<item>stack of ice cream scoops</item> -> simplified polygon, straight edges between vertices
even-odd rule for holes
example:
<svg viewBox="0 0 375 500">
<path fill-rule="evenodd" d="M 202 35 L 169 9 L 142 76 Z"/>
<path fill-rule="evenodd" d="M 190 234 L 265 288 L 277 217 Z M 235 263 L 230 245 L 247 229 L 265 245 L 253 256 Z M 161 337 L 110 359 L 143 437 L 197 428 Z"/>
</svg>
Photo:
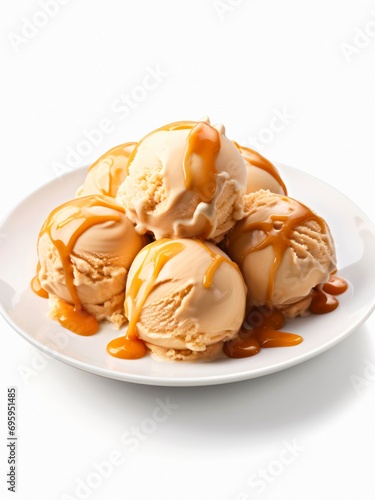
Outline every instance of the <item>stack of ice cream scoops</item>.
<svg viewBox="0 0 375 500">
<path fill-rule="evenodd" d="M 75 198 L 54 209 L 48 217 L 40 231 L 37 248 L 39 260 L 32 286 L 35 292 L 49 299 L 49 316 L 76 334 L 91 335 L 97 332 L 101 321 L 111 322 L 124 332 L 108 344 L 107 351 L 112 356 L 128 359 L 138 359 L 150 351 L 161 357 L 176 360 L 209 360 L 224 356 L 237 358 L 253 356 L 263 347 L 293 346 L 303 341 L 299 335 L 280 331 L 286 318 L 333 311 L 339 305 L 335 296 L 346 290 L 346 283 L 336 275 L 336 258 L 333 240 L 327 223 L 309 208 L 287 195 L 287 190 L 276 168 L 257 152 L 229 140 L 222 125 L 211 126 L 209 119 L 171 123 L 149 133 L 137 143 L 126 143 L 111 149 L 92 165 Z"/>
</svg>

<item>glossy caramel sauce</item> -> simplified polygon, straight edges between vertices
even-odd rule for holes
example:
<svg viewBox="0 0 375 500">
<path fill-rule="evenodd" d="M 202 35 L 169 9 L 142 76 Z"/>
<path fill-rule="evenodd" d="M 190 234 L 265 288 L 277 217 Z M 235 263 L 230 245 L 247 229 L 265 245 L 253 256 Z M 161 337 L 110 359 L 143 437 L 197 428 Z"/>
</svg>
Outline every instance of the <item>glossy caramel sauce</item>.
<svg viewBox="0 0 375 500">
<path fill-rule="evenodd" d="M 35 276 L 31 281 L 30 285 L 31 285 L 32 290 L 39 296 L 43 298 L 48 298 L 49 296 L 48 292 L 45 291 L 42 287 L 39 280 L 38 276 Z"/>
<path fill-rule="evenodd" d="M 89 172 L 94 169 L 104 161 L 105 161 L 109 168 L 108 172 L 109 176 L 109 184 L 107 188 L 100 186 L 100 194 L 108 196 L 115 197 L 119 187 L 125 178 L 127 173 L 127 166 L 130 156 L 137 144 L 138 143 L 132 142 L 124 143 L 109 150 L 90 166 Z"/>
<path fill-rule="evenodd" d="M 331 274 L 329 279 L 323 286 L 323 291 L 330 294 L 334 295 L 338 295 L 343 293 L 347 290 L 348 286 L 347 282 L 342 278 L 338 276 L 335 274 Z"/>
<path fill-rule="evenodd" d="M 284 326 L 285 322 L 285 318 L 281 311 L 274 309 L 269 309 L 263 308 L 262 310 L 258 309 L 253 310 L 257 315 L 257 326 L 252 328 L 245 328 L 245 323 L 238 334 L 238 337 L 224 344 L 224 352 L 228 357 L 235 358 L 243 358 L 253 356 L 259 353 L 261 348 L 280 347 L 290 347 L 300 344 L 303 340 L 302 336 L 278 330 Z M 316 286 L 312 292 L 312 300 L 309 309 L 313 314 L 323 314 L 331 312 L 336 309 L 338 305 L 338 301 L 334 296 L 345 292 L 349 286 L 344 279 L 333 274 L 331 274 L 329 279 L 325 284 Z"/>
<path fill-rule="evenodd" d="M 65 284 L 71 296 L 73 304 L 69 304 L 61 300 L 58 307 L 61 313 L 56 316 L 60 323 L 66 328 L 80 335 L 90 335 L 96 331 L 98 326 L 96 319 L 84 311 L 80 302 L 74 282 L 73 266 L 70 257 L 73 253 L 76 242 L 81 235 L 92 226 L 108 221 L 120 221 L 120 215 L 114 214 L 101 215 L 89 210 L 93 207 L 103 207 L 115 210 L 117 212 L 124 212 L 124 209 L 111 198 L 97 195 L 91 195 L 69 201 L 53 210 L 45 222 L 39 234 L 39 239 L 46 233 L 58 252 L 63 268 Z M 39 296 L 38 284 L 39 280 L 36 276 L 32 281 L 32 288 Z M 96 321 L 96 330 L 94 326 Z"/>
<path fill-rule="evenodd" d="M 277 310 L 257 310 L 261 318 L 259 326 L 251 329 L 242 328 L 239 333 L 238 337 L 224 344 L 224 352 L 228 357 L 235 358 L 243 358 L 253 356 L 259 353 L 261 348 L 282 347 L 288 347 L 300 344 L 304 340 L 301 336 L 294 334 L 277 330 L 284 326 L 285 320 L 283 314 Z"/>
<path fill-rule="evenodd" d="M 63 327 L 77 334 L 84 336 L 89 336 L 94 334 L 98 331 L 99 325 L 98 321 L 95 316 L 82 309 L 77 309 L 74 305 L 59 299 L 53 310 L 53 315 Z"/>
<path fill-rule="evenodd" d="M 269 277 L 267 289 L 267 300 L 271 302 L 274 281 L 276 272 L 283 258 L 285 252 L 290 245 L 292 234 L 296 227 L 302 225 L 311 219 L 316 220 L 324 231 L 325 225 L 324 220 L 316 215 L 311 209 L 291 198 L 285 198 L 291 208 L 290 213 L 282 214 L 270 214 L 267 220 L 261 221 L 245 221 L 239 225 L 234 234 L 234 239 L 243 233 L 255 231 L 261 231 L 265 236 L 263 240 L 258 244 L 249 248 L 240 255 L 239 260 L 242 263 L 245 257 L 252 252 L 261 250 L 272 245 L 274 257 L 273 264 L 269 273 Z"/>
<path fill-rule="evenodd" d="M 142 357 L 146 352 L 146 347 L 143 341 L 138 338 L 136 326 L 139 320 L 142 309 L 150 293 L 153 289 L 160 272 L 168 261 L 183 250 L 186 247 L 182 243 L 166 239 L 160 239 L 152 244 L 145 250 L 146 254 L 142 263 L 137 270 L 126 292 L 125 309 L 125 315 L 129 319 L 129 323 L 126 335 L 122 337 L 113 339 L 107 346 L 107 351 L 113 356 L 126 359 L 136 359 Z M 141 275 L 145 265 L 151 265 L 152 267 L 151 277 L 147 272 L 147 278 L 142 278 Z"/>
<path fill-rule="evenodd" d="M 313 294 L 312 300 L 309 309 L 313 314 L 323 314 L 331 312 L 337 308 L 339 304 L 338 300 L 330 294 L 324 292 L 322 288 L 318 287 Z"/>
<path fill-rule="evenodd" d="M 191 130 L 187 138 L 187 148 L 182 166 L 184 174 L 185 184 L 186 189 L 193 192 L 198 195 L 201 201 L 208 203 L 213 199 L 216 192 L 216 159 L 221 147 L 220 135 L 218 130 L 205 122 L 183 121 L 179 121 L 163 126 L 148 134 L 142 139 L 134 149 L 129 158 L 128 165 L 129 166 L 137 153 L 139 147 L 145 139 L 151 135 L 160 131 Z"/>
<path fill-rule="evenodd" d="M 348 286 L 347 282 L 342 278 L 331 273 L 329 280 L 325 284 L 319 285 L 313 290 L 312 300 L 309 309 L 314 314 L 323 314 L 328 313 L 334 310 L 339 306 L 339 302 L 335 296 L 343 293 L 347 290 Z"/>
<path fill-rule="evenodd" d="M 212 201 L 215 195 L 217 187 L 216 182 L 216 159 L 221 147 L 220 134 L 216 129 L 203 122 L 199 122 L 191 131 L 187 139 L 188 145 L 183 163 L 183 167 L 186 189 L 191 191 L 198 195 L 201 201 L 208 203 Z"/>
<path fill-rule="evenodd" d="M 125 359 L 136 359 L 142 357 L 146 352 L 146 348 L 144 342 L 138 337 L 137 330 L 137 325 L 144 305 L 149 295 L 152 291 L 155 285 L 157 279 L 161 271 L 167 262 L 186 248 L 182 242 L 165 238 L 156 241 L 145 248 L 144 252 L 146 252 L 144 259 L 134 275 L 126 292 L 125 309 L 125 314 L 129 320 L 128 329 L 126 335 L 115 339 L 110 342 L 107 347 L 107 351 L 113 356 Z M 238 266 L 227 257 L 220 255 L 213 251 L 199 239 L 195 240 L 199 244 L 209 253 L 213 260 L 203 276 L 203 287 L 208 288 L 212 286 L 214 273 L 224 261 L 232 265 L 238 270 Z M 145 265 L 149 266 L 151 263 L 151 277 L 149 272 L 145 273 L 145 278 L 140 277 Z"/>
<path fill-rule="evenodd" d="M 236 263 L 231 260 L 228 256 L 224 256 L 217 253 L 210 249 L 205 243 L 198 239 L 195 239 L 196 242 L 201 245 L 201 247 L 208 252 L 213 260 L 212 262 L 206 271 L 203 278 L 203 288 L 209 288 L 212 286 L 213 282 L 214 273 L 223 262 L 225 262 L 229 264 L 233 267 L 239 272 L 240 272 L 238 267 Z"/>
<path fill-rule="evenodd" d="M 31 281 L 30 285 L 33 291 L 39 296 L 43 298 L 48 298 L 49 296 L 48 292 L 42 288 L 38 275 L 40 270 L 40 263 L 38 262 L 36 270 L 36 274 Z"/>
<path fill-rule="evenodd" d="M 276 168 L 272 163 L 256 151 L 252 149 L 247 147 L 241 146 L 234 141 L 233 142 L 240 152 L 245 161 L 251 165 L 259 168 L 265 171 L 273 177 L 282 189 L 285 195 L 287 195 L 287 189 Z"/>
</svg>

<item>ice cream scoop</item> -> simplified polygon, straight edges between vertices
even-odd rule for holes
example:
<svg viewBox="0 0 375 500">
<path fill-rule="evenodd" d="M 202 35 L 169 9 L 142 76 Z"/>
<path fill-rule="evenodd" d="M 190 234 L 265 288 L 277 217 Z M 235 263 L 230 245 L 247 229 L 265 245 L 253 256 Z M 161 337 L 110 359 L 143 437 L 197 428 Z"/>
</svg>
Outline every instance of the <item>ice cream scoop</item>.
<svg viewBox="0 0 375 500">
<path fill-rule="evenodd" d="M 247 175 L 246 194 L 255 192 L 262 189 L 270 191 L 279 194 L 287 194 L 287 189 L 276 167 L 268 160 L 256 151 L 250 148 L 241 146 L 235 142 L 234 143 L 244 159 L 246 165 Z"/>
<path fill-rule="evenodd" d="M 136 142 L 129 142 L 115 147 L 109 150 L 90 166 L 88 173 L 83 184 L 77 191 L 77 197 L 97 194 L 115 197 L 119 187 L 125 179 L 127 171 L 127 165 L 130 155 L 136 146 Z"/>
<path fill-rule="evenodd" d="M 129 160 L 128 167 L 128 174 L 118 191 L 117 199 L 126 209 L 127 215 L 136 226 L 136 230 L 141 234 L 148 232 L 154 234 L 157 239 L 167 237 L 177 238 L 198 237 L 219 242 L 224 236 L 243 215 L 243 198 L 246 182 L 246 169 L 244 161 L 237 148 L 225 135 L 225 130 L 222 125 L 210 126 L 208 119 L 200 122 L 178 122 L 163 126 L 147 135 L 137 144 Z"/>
<path fill-rule="evenodd" d="M 33 289 L 41 294 L 46 293 L 50 296 L 50 315 L 61 322 L 67 328 L 83 335 L 94 333 L 99 320 L 106 319 L 119 326 L 125 321 L 123 305 L 126 277 L 131 264 L 139 250 L 146 244 L 147 240 L 135 232 L 133 225 L 126 217 L 123 209 L 113 198 L 97 195 L 73 199 L 53 210 L 45 222 L 40 232 L 37 247 L 39 260 L 36 278 L 33 282 Z"/>
<path fill-rule="evenodd" d="M 156 354 L 175 360 L 210 359 L 219 355 L 224 341 L 232 339 L 237 333 L 243 321 L 245 312 L 246 292 L 244 281 L 236 264 L 222 251 L 213 244 L 193 239 L 160 239 L 144 247 L 136 257 L 129 272 L 125 303 L 125 311 L 130 323 L 126 336 L 115 339 L 108 346 L 109 352 L 115 356 L 129 358 L 138 357 L 144 353 L 142 342 Z"/>
<path fill-rule="evenodd" d="M 248 303 L 250 307 L 258 306 L 275 307 L 286 311 L 288 317 L 306 313 L 311 301 L 311 291 L 317 285 L 327 282 L 331 274 L 336 268 L 336 261 L 334 245 L 329 228 L 325 221 L 302 203 L 286 196 L 261 190 L 248 196 L 248 215 L 236 225 L 226 241 L 226 247 L 231 258 L 239 265 L 248 288 Z"/>
</svg>

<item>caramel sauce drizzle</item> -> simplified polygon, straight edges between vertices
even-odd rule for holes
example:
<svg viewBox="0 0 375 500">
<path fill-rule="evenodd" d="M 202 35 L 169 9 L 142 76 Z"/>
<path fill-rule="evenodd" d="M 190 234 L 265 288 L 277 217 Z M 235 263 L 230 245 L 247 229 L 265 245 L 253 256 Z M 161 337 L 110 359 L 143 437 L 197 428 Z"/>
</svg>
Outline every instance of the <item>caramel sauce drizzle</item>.
<svg viewBox="0 0 375 500">
<path fill-rule="evenodd" d="M 205 243 L 198 239 L 194 239 L 199 244 L 208 252 L 213 260 L 212 262 L 206 271 L 204 275 L 203 282 L 203 288 L 208 288 L 212 287 L 214 274 L 221 264 L 225 262 L 229 264 L 233 267 L 239 272 L 240 272 L 237 264 L 228 257 L 219 254 L 210 249 Z"/>
<path fill-rule="evenodd" d="M 60 300 L 58 308 L 57 318 L 62 325 L 72 331 L 81 335 L 91 335 L 97 331 L 98 325 L 97 319 L 84 311 L 80 302 L 74 282 L 73 266 L 70 257 L 73 252 L 76 242 L 81 235 L 92 226 L 108 221 L 120 221 L 120 216 L 115 214 L 107 215 L 101 215 L 92 213 L 89 208 L 100 206 L 123 212 L 125 210 L 111 198 L 97 195 L 92 195 L 72 200 L 54 209 L 45 222 L 39 234 L 39 239 L 46 233 L 57 250 L 60 257 L 63 269 L 65 282 L 72 299 L 73 305 Z M 39 296 L 38 286 L 39 278 L 32 279 L 32 288 Z M 40 262 L 37 271 L 39 272 Z"/>
<path fill-rule="evenodd" d="M 238 148 L 243 158 L 247 162 L 251 165 L 259 168 L 265 171 L 272 176 L 281 187 L 285 195 L 287 195 L 287 189 L 276 168 L 271 162 L 256 151 L 250 148 L 244 146 L 240 146 L 237 142 L 233 141 L 234 145 Z"/>
<path fill-rule="evenodd" d="M 224 353 L 231 358 L 244 358 L 256 355 L 261 351 L 261 348 L 282 347 L 290 347 L 300 344 L 303 340 L 302 336 L 282 331 L 277 331 L 285 325 L 285 318 L 281 311 L 274 309 L 265 309 L 255 309 L 250 313 L 249 319 L 254 312 L 257 316 L 257 325 L 249 329 L 243 325 L 236 338 L 224 344 Z M 333 296 L 343 293 L 347 290 L 348 286 L 344 279 L 333 274 L 331 274 L 329 279 L 325 284 L 319 285 L 313 289 L 313 293 L 311 304 L 309 308 L 313 314 L 322 314 L 329 313 L 338 307 L 338 300 Z"/>
<path fill-rule="evenodd" d="M 38 277 L 40 269 L 40 262 L 37 262 L 36 274 L 31 281 L 30 285 L 33 291 L 39 296 L 43 298 L 48 298 L 49 296 L 48 292 L 42 288 L 40 281 Z"/>
<path fill-rule="evenodd" d="M 99 325 L 98 321 L 95 316 L 92 315 L 83 309 L 78 309 L 72 304 L 68 303 L 63 300 L 59 299 L 53 311 L 54 316 L 63 327 L 81 336 L 89 336 L 94 334 L 98 331 Z"/>
<path fill-rule="evenodd" d="M 331 274 L 329 279 L 326 283 L 318 285 L 313 291 L 312 301 L 309 310 L 314 314 L 323 314 L 331 312 L 338 307 L 339 303 L 335 296 L 343 293 L 347 290 L 348 286 L 347 282 L 342 278 L 333 274 Z"/>
<path fill-rule="evenodd" d="M 104 154 L 89 167 L 89 172 L 98 166 L 101 162 L 105 161 L 109 167 L 109 186 L 108 191 L 100 186 L 101 194 L 108 196 L 115 197 L 117 193 L 118 188 L 125 178 L 127 173 L 127 166 L 130 156 L 137 144 L 136 142 L 129 142 L 117 146 L 111 149 Z"/>
<path fill-rule="evenodd" d="M 244 358 L 256 355 L 260 352 L 261 348 L 282 347 L 288 347 L 300 344 L 303 340 L 302 336 L 286 332 L 276 331 L 285 325 L 285 319 L 283 315 L 280 311 L 274 309 L 272 310 L 256 310 L 260 317 L 260 326 L 250 329 L 248 329 L 243 326 L 239 332 L 238 337 L 224 344 L 224 353 L 231 358 Z"/>
<path fill-rule="evenodd" d="M 112 340 L 107 346 L 107 350 L 112 356 L 125 359 L 136 359 L 142 357 L 146 352 L 146 347 L 144 343 L 137 335 L 137 325 L 144 305 L 149 295 L 152 291 L 155 285 L 157 279 L 161 271 L 167 262 L 186 248 L 182 242 L 164 238 L 154 242 L 144 249 L 146 254 L 141 265 L 137 270 L 133 277 L 129 287 L 126 292 L 125 309 L 126 316 L 129 320 L 128 329 L 126 335 Z M 209 253 L 213 260 L 203 276 L 203 287 L 208 288 L 212 286 L 214 273 L 223 262 L 227 262 L 238 270 L 237 265 L 228 258 L 213 251 L 201 241 L 197 239 L 195 241 L 199 244 Z M 145 265 L 152 265 L 152 272 L 151 277 L 145 279 L 140 277 Z M 130 308 L 128 305 L 130 301 Z"/>
<path fill-rule="evenodd" d="M 275 275 L 286 250 L 290 245 L 290 239 L 295 228 L 303 224 L 310 219 L 315 219 L 324 229 L 324 221 L 314 213 L 311 209 L 291 198 L 287 198 L 288 202 L 292 205 L 293 211 L 288 214 L 271 214 L 267 220 L 263 221 L 257 221 L 240 224 L 238 230 L 240 234 L 252 231 L 260 231 L 265 234 L 265 238 L 259 244 L 249 248 L 241 255 L 239 259 L 241 263 L 249 253 L 261 250 L 269 246 L 272 246 L 274 254 L 273 264 L 269 274 L 269 278 L 267 290 L 267 301 L 271 300 Z"/>
<path fill-rule="evenodd" d="M 187 140 L 188 144 L 186 153 L 183 162 L 183 167 L 186 189 L 196 193 L 202 201 L 207 203 L 213 200 L 216 190 L 216 171 L 215 162 L 221 146 L 220 135 L 218 131 L 213 127 L 205 122 L 183 121 L 178 121 L 163 126 L 148 134 L 136 145 L 129 158 L 128 165 L 129 166 L 137 153 L 139 145 L 148 137 L 156 132 L 191 129 Z"/>
<path fill-rule="evenodd" d="M 112 340 L 107 346 L 107 350 L 112 356 L 125 359 L 137 359 L 143 357 L 146 352 L 146 347 L 143 341 L 137 335 L 137 326 L 141 313 L 142 309 L 150 293 L 153 289 L 160 272 L 168 261 L 182 251 L 186 247 L 182 243 L 164 238 L 157 241 L 152 244 L 145 250 L 146 254 L 142 263 L 137 270 L 126 293 L 125 308 L 125 314 L 129 321 L 128 329 L 126 335 Z M 150 278 L 146 279 L 140 277 L 145 265 L 152 264 L 152 273 Z M 128 299 L 130 299 L 130 307 L 128 307 Z"/>
<path fill-rule="evenodd" d="M 183 163 L 183 168 L 185 180 L 185 187 L 199 196 L 200 200 L 206 203 L 211 202 L 215 195 L 217 187 L 216 182 L 216 159 L 221 147 L 220 135 L 217 130 L 204 122 L 199 122 L 191 131 L 188 137 L 188 146 Z"/>
</svg>

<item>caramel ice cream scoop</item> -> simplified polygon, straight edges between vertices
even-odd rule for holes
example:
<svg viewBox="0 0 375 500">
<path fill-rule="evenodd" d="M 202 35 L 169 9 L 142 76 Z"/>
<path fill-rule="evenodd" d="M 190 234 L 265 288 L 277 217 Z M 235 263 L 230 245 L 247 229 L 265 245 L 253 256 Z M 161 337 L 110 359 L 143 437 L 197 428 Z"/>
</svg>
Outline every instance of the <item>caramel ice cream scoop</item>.
<svg viewBox="0 0 375 500">
<path fill-rule="evenodd" d="M 141 234 L 148 232 L 154 234 L 156 239 L 168 237 L 177 238 L 199 237 L 219 242 L 224 236 L 243 215 L 243 198 L 246 182 L 246 170 L 244 160 L 236 147 L 225 135 L 224 127 L 220 125 L 212 127 L 207 119 L 199 122 L 176 122 L 157 129 L 146 136 L 138 143 L 130 158 L 128 166 L 128 174 L 118 191 L 117 199 L 126 209 L 127 215 L 136 226 L 136 230 Z"/>
<path fill-rule="evenodd" d="M 127 172 L 127 166 L 130 155 L 136 146 L 136 142 L 129 142 L 115 147 L 109 150 L 90 166 L 89 170 L 82 186 L 77 191 L 76 196 L 78 197 L 96 194 L 115 197 L 119 187 L 125 179 Z"/>
<path fill-rule="evenodd" d="M 213 244 L 192 239 L 160 239 L 144 247 L 136 257 L 129 272 L 125 303 L 125 309 L 129 324 L 127 335 L 114 340 L 108 347 L 109 352 L 115 356 L 128 358 L 133 356 L 134 344 L 138 350 L 142 341 L 156 354 L 172 359 L 180 360 L 211 359 L 221 354 L 222 343 L 235 337 L 244 319 L 246 296 L 246 287 L 236 264 L 231 261 L 228 256 Z"/>
<path fill-rule="evenodd" d="M 246 194 L 253 193 L 262 189 L 267 190 L 279 194 L 287 194 L 287 189 L 276 167 L 266 158 L 256 151 L 250 148 L 242 146 L 234 142 L 245 162 L 247 175 Z"/>
<path fill-rule="evenodd" d="M 229 235 L 226 244 L 228 253 L 242 271 L 248 290 L 248 303 L 250 307 L 262 306 L 279 308 L 286 311 L 288 316 L 294 316 L 305 313 L 310 304 L 311 291 L 317 285 L 327 282 L 331 274 L 336 268 L 336 258 L 333 240 L 328 226 L 324 220 L 303 204 L 289 197 L 263 190 L 247 196 L 247 205 L 248 215 L 240 221 Z"/>
<path fill-rule="evenodd" d="M 39 260 L 34 288 L 41 294 L 48 294 L 50 299 L 50 315 L 61 322 L 65 327 L 83 335 L 92 333 L 96 323 L 93 319 L 98 320 L 106 319 L 119 326 L 125 322 L 123 306 L 127 273 L 135 256 L 146 243 L 146 239 L 135 232 L 133 225 L 126 217 L 123 208 L 111 197 L 92 195 L 71 200 L 53 210 L 45 222 L 40 232 L 37 247 Z"/>
</svg>

